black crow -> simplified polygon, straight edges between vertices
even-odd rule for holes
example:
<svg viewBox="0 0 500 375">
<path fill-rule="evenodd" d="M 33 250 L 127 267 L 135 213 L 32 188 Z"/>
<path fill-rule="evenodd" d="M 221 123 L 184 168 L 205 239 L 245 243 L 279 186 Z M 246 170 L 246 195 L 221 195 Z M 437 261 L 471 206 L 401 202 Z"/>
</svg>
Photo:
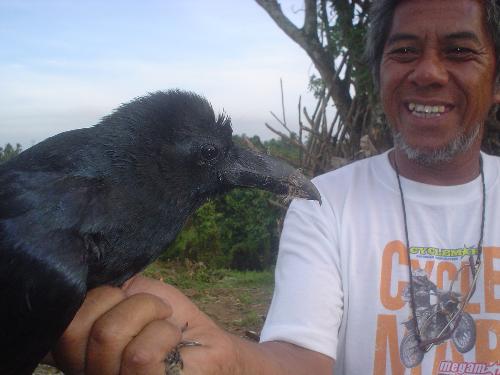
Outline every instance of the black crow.
<svg viewBox="0 0 500 375">
<path fill-rule="evenodd" d="M 235 187 L 258 187 L 275 193 L 320 200 L 319 193 L 307 179 L 290 167 L 268 156 L 255 153 L 233 144 L 230 120 L 226 115 L 215 116 L 212 107 L 204 98 L 189 92 L 173 90 L 149 94 L 121 106 L 93 127 L 65 132 L 41 142 L 0 166 L 0 375 L 29 375 L 51 348 L 75 315 L 88 290 L 103 284 L 118 286 L 156 259 L 181 229 L 189 215 L 211 196 L 223 193 Z"/>
</svg>

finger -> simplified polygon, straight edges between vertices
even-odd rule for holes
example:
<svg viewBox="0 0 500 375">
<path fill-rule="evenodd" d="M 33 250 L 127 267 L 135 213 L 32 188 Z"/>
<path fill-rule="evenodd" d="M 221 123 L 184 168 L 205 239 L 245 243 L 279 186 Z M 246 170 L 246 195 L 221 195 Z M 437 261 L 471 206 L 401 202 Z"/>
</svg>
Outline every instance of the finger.
<svg viewBox="0 0 500 375">
<path fill-rule="evenodd" d="M 178 344 L 182 336 L 180 329 L 167 321 L 163 320 L 158 320 L 150 323 L 128 344 L 124 351 L 120 375 L 135 375 L 139 374 L 152 375 L 165 375 L 165 359 L 170 351 Z"/>
<path fill-rule="evenodd" d="M 199 318 L 200 312 L 197 306 L 188 298 L 177 289 L 159 280 L 152 279 L 139 275 L 130 280 L 130 281 L 123 290 L 128 295 L 133 295 L 137 293 L 146 292 L 156 295 L 165 302 L 175 307 L 172 317 L 168 319 L 180 326 L 180 327 L 184 326 L 187 322 L 191 325 L 193 321 Z"/>
<path fill-rule="evenodd" d="M 146 325 L 155 320 L 163 320 L 170 316 L 172 312 L 170 306 L 161 301 L 158 297 L 144 293 L 140 293 L 132 296 L 126 299 L 107 312 L 95 322 L 92 328 L 87 349 L 87 361 L 86 374 L 91 375 L 115 375 L 119 373 L 120 369 L 121 359 L 123 351 L 128 344 Z"/>
<path fill-rule="evenodd" d="M 113 307 L 125 299 L 125 293 L 120 289 L 107 286 L 103 286 L 89 291 L 83 304 L 62 336 L 53 351 L 53 355 L 58 367 L 68 373 L 76 374 L 84 372 L 85 366 L 85 360 L 89 335 L 93 325 L 98 318 Z"/>
</svg>

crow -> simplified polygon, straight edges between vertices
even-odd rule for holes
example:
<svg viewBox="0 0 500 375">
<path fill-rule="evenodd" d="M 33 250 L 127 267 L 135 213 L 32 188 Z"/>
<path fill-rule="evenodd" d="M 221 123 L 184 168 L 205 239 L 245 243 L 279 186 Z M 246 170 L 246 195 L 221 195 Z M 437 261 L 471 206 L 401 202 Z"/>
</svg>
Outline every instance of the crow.
<svg viewBox="0 0 500 375">
<path fill-rule="evenodd" d="M 226 192 L 235 187 L 256 187 L 283 195 L 320 200 L 319 192 L 302 174 L 280 161 L 233 144 L 230 118 L 224 114 L 216 116 L 209 102 L 201 96 L 186 91 L 170 90 L 151 93 L 123 104 L 93 127 L 64 132 L 35 145 L 0 166 L 0 375 L 29 375 L 52 347 L 71 321 L 83 301 L 88 290 L 104 284 L 118 286 L 155 260 L 174 239 L 190 215 L 209 198 Z"/>
</svg>

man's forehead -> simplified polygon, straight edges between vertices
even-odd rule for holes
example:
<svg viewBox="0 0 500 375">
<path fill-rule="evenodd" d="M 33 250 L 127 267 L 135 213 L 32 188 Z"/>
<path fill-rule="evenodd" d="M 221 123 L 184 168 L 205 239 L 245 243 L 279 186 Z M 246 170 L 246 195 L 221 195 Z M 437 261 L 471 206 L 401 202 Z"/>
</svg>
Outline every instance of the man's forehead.
<svg viewBox="0 0 500 375">
<path fill-rule="evenodd" d="M 445 8 L 451 5 L 452 8 L 459 9 L 459 8 L 463 9 L 467 12 L 479 5 L 479 7 L 484 9 L 484 0 L 402 0 L 394 2 L 396 5 L 395 10 L 409 6 L 414 6 L 421 5 L 425 7 L 432 5 Z M 443 19 L 446 16 L 442 14 L 440 15 Z"/>
<path fill-rule="evenodd" d="M 486 26 L 484 14 L 484 5 L 481 1 L 471 0 L 407 0 L 399 3 L 395 10 L 387 43 L 392 43 L 396 41 L 423 38 L 426 34 L 433 33 L 444 39 L 453 40 L 469 40 L 480 44 L 485 35 Z"/>
</svg>

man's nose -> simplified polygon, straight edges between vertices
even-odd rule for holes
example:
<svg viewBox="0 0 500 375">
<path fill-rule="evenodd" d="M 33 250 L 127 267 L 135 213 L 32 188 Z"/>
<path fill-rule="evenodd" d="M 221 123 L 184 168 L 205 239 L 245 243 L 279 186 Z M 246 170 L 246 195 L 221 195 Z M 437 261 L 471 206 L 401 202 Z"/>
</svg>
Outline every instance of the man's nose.
<svg viewBox="0 0 500 375">
<path fill-rule="evenodd" d="M 440 56 L 438 51 L 428 50 L 417 60 L 417 63 L 414 69 L 409 76 L 410 81 L 419 87 L 438 86 L 442 86 L 446 84 L 449 78 L 447 70 L 441 56 Z"/>
</svg>

